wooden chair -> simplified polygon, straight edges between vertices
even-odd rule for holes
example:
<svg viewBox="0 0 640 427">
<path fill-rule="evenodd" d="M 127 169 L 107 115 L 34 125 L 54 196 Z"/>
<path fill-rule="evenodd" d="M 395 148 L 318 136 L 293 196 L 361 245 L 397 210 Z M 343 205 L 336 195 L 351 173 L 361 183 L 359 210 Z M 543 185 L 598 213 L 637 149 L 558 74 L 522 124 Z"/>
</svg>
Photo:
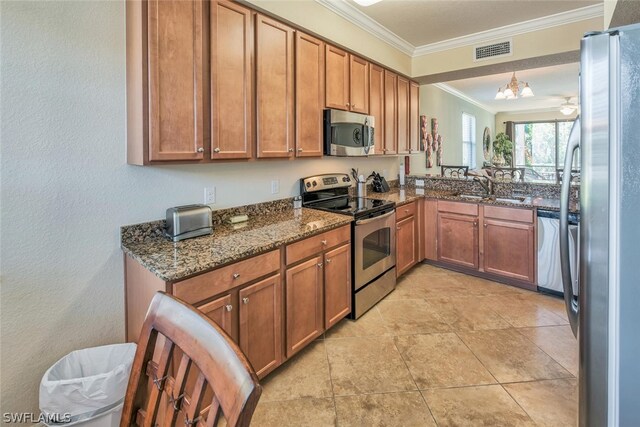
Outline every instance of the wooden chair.
<svg viewBox="0 0 640 427">
<path fill-rule="evenodd" d="M 467 166 L 443 165 L 441 165 L 441 176 L 445 177 L 449 177 L 460 178 L 468 176 L 468 171 L 469 167 Z"/>
<path fill-rule="evenodd" d="M 525 168 L 503 168 L 493 167 L 491 170 L 491 175 L 494 179 L 510 181 L 515 182 L 524 182 L 525 176 Z"/>
<path fill-rule="evenodd" d="M 219 326 L 192 307 L 179 300 L 160 291 L 152 300 L 143 325 L 126 393 L 120 427 L 128 427 L 132 425 L 149 426 L 216 426 L 223 414 L 228 426 L 248 426 L 262 391 L 256 375 L 247 359 L 239 348 Z M 198 377 L 195 381 L 188 380 L 190 371 L 195 371 Z M 178 361 L 177 370 L 171 369 L 172 361 Z M 166 400 L 168 404 L 161 406 L 161 400 Z"/>
</svg>

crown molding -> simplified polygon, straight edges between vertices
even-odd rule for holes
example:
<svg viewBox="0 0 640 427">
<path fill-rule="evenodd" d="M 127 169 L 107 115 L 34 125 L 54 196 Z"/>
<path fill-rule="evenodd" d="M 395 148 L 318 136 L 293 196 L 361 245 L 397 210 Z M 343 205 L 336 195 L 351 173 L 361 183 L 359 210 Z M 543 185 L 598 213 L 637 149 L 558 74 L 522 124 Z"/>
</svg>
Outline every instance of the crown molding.
<svg viewBox="0 0 640 427">
<path fill-rule="evenodd" d="M 564 25 L 585 20 L 602 17 L 604 13 L 604 5 L 601 3 L 589 6 L 534 19 L 472 34 L 416 47 L 413 53 L 414 57 L 466 46 L 481 44 L 518 35 Z"/>
<path fill-rule="evenodd" d="M 347 2 L 342 0 L 315 0 L 315 1 L 364 30 L 409 56 L 413 56 L 415 46 L 400 37 Z"/>
<path fill-rule="evenodd" d="M 487 111 L 494 115 L 498 113 L 495 110 L 467 95 L 448 85 L 443 83 L 435 83 L 431 85 L 442 90 L 463 100 Z"/>
</svg>

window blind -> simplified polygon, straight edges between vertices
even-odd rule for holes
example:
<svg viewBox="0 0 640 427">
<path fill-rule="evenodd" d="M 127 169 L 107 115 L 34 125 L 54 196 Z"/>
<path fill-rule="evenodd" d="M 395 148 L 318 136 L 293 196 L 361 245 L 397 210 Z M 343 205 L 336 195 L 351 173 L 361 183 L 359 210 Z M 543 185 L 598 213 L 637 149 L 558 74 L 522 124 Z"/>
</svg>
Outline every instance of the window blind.
<svg viewBox="0 0 640 427">
<path fill-rule="evenodd" d="M 462 125 L 463 159 L 463 164 L 472 169 L 476 167 L 476 117 L 467 113 L 462 113 Z"/>
</svg>

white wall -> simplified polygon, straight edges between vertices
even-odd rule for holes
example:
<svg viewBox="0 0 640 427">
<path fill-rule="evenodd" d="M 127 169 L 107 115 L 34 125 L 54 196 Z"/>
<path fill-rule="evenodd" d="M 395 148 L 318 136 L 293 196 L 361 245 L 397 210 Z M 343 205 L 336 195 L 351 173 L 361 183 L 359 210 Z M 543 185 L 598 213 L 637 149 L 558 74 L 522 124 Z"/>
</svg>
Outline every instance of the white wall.
<svg viewBox="0 0 640 427">
<path fill-rule="evenodd" d="M 439 133 L 443 138 L 443 163 L 450 165 L 462 165 L 462 112 L 468 113 L 476 116 L 476 161 L 477 167 L 481 167 L 483 163 L 482 138 L 485 127 L 489 127 L 491 131 L 491 137 L 494 138 L 495 115 L 488 111 L 468 102 L 433 85 L 422 85 L 420 89 L 420 115 L 426 115 L 428 120 L 427 129 L 431 133 L 431 118 L 438 118 Z M 425 174 L 440 175 L 440 166 L 436 165 L 435 153 L 433 157 L 433 168 L 426 168 L 426 153 L 411 154 L 411 174 Z"/>
<path fill-rule="evenodd" d="M 297 178 L 317 173 L 348 170 L 352 165 L 364 171 L 387 169 L 390 177 L 397 175 L 397 159 L 336 159 L 148 167 L 129 166 L 125 162 L 125 25 L 124 2 L 106 1 L 98 2 L 2 2 L 1 27 L 2 118 L 1 171 L 2 194 L 1 255 L 2 280 L 0 314 L 1 336 L 1 412 L 37 411 L 38 383 L 46 368 L 68 352 L 80 348 L 124 340 L 123 269 L 119 240 L 119 226 L 162 218 L 167 207 L 202 201 L 204 185 L 217 185 L 217 208 L 297 195 Z M 270 179 L 281 179 L 281 194 L 270 195 Z"/>
</svg>

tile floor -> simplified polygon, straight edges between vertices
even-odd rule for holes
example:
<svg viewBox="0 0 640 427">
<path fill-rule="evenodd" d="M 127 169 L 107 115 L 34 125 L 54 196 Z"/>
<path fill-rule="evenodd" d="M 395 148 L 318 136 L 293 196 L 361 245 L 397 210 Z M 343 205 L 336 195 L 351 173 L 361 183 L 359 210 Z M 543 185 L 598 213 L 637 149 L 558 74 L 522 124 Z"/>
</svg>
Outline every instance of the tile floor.
<svg viewBox="0 0 640 427">
<path fill-rule="evenodd" d="M 427 265 L 418 265 L 400 279 L 395 291 L 357 321 L 344 320 L 262 381 L 264 391 L 251 423 L 256 426 L 477 426 L 576 426 L 577 396 L 577 343 L 568 325 L 562 300 Z"/>
</svg>

